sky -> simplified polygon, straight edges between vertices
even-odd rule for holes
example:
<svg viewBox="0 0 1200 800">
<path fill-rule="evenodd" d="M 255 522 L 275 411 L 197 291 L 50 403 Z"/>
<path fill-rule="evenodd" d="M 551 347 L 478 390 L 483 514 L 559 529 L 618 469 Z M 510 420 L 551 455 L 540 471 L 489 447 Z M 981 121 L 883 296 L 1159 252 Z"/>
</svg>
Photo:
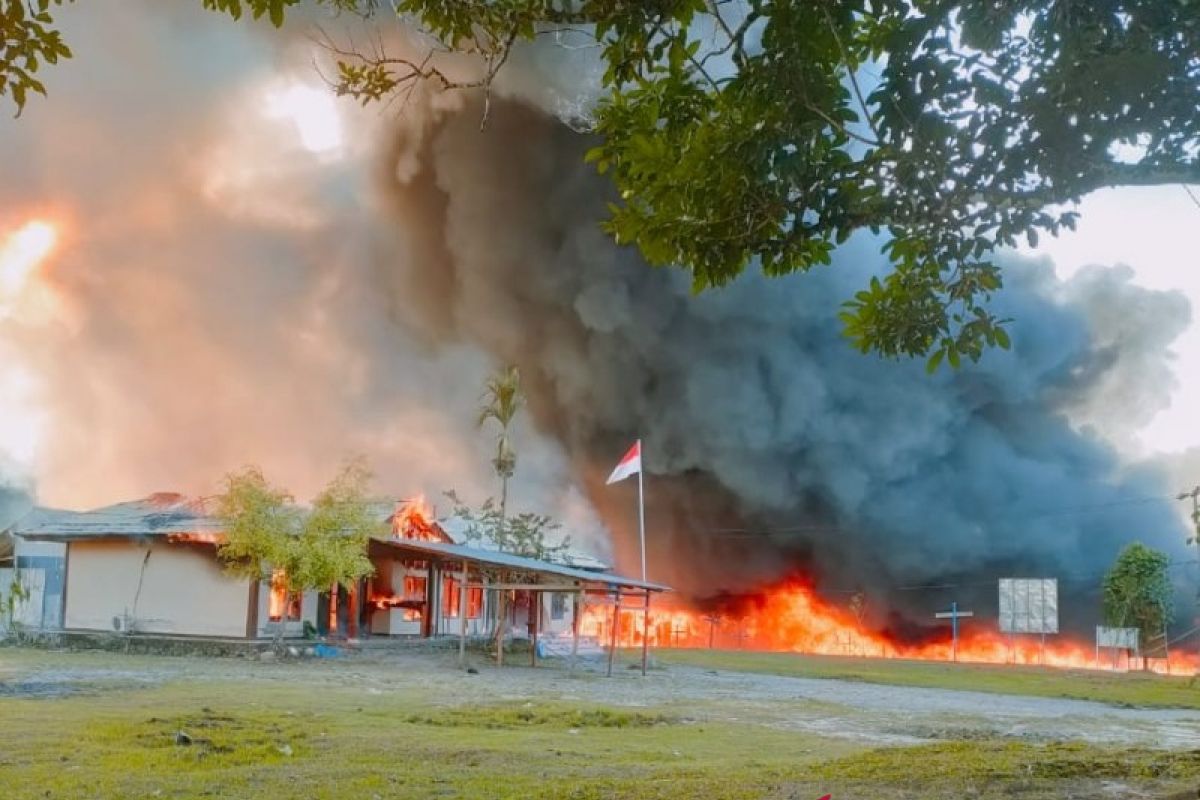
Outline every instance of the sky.
<svg viewBox="0 0 1200 800">
<path fill-rule="evenodd" d="M 1200 207 L 1181 186 L 1137 187 L 1101 190 L 1085 197 L 1079 209 L 1081 215 L 1076 232 L 1066 231 L 1057 238 L 1043 237 L 1037 249 L 1026 253 L 1050 258 L 1059 277 L 1067 278 L 1086 265 L 1126 264 L 1135 272 L 1135 282 L 1148 288 L 1179 291 L 1187 297 L 1192 307 L 1192 321 L 1187 331 L 1175 342 L 1177 387 L 1171 392 L 1171 406 L 1157 415 L 1136 437 L 1144 455 L 1175 453 L 1200 446 L 1200 264 Z M 1192 190 L 1200 197 L 1200 187 Z"/>
</svg>

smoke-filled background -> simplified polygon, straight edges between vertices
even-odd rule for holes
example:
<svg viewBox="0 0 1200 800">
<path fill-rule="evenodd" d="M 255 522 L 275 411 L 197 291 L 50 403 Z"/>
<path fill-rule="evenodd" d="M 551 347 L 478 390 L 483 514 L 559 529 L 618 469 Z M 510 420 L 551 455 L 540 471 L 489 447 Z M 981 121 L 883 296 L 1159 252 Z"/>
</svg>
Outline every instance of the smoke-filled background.
<svg viewBox="0 0 1200 800">
<path fill-rule="evenodd" d="M 1184 297 L 1137 287 L 1125 268 L 1091 268 L 1060 282 L 1048 262 L 1010 258 L 998 310 L 1012 318 L 1014 347 L 954 373 L 859 355 L 840 337 L 837 307 L 883 265 L 877 240 L 860 236 L 838 252 L 833 267 L 782 281 L 749 276 L 728 288 L 693 296 L 681 271 L 653 270 L 599 230 L 610 187 L 581 161 L 590 141 L 558 118 L 585 114 L 594 80 L 591 56 L 554 48 L 524 52 L 505 75 L 483 132 L 478 98 L 417 93 L 397 108 L 355 111 L 324 95 L 301 20 L 281 36 L 211 15 L 132 3 L 102 10 L 81 5 L 61 14 L 76 59 L 45 74 L 51 98 L 31 102 L 23 119 L 0 122 L 0 235 L 33 217 L 55 219 L 61 242 L 17 302 L 0 303 L 0 431 L 10 483 L 30 487 L 42 504 L 88 507 L 164 490 L 211 492 L 227 470 L 252 462 L 303 497 L 312 494 L 349 453 L 367 455 L 385 492 L 401 495 L 455 487 L 475 501 L 494 491 L 487 458 L 491 440 L 473 426 L 483 378 L 499 363 L 520 365 L 531 412 L 519 428 L 515 506 L 555 514 L 579 545 L 636 565 L 635 486 L 604 487 L 604 476 L 636 436 L 645 439 L 650 572 L 696 598 L 747 590 L 802 572 L 828 590 L 864 588 L 887 599 L 880 607 L 924 614 L 931 597 L 904 587 L 948 583 L 959 600 L 991 598 L 998 575 L 1061 576 L 1065 591 L 1088 597 L 1122 543 L 1137 537 L 1183 560 L 1184 527 L 1165 467 L 1122 459 L 1117 447 L 1165 405 L 1173 380 L 1168 347 L 1190 321 Z"/>
</svg>

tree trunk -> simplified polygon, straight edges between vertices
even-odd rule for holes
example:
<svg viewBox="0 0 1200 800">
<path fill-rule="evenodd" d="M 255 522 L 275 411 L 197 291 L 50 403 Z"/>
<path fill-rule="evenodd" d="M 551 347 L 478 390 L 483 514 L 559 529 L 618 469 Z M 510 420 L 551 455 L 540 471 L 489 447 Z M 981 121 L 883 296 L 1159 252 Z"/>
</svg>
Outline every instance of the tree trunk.
<svg viewBox="0 0 1200 800">
<path fill-rule="evenodd" d="M 497 590 L 495 642 L 494 640 L 497 656 L 497 664 L 502 664 L 503 658 L 502 652 L 505 628 L 505 621 L 507 614 L 507 592 L 503 590 Z M 508 480 L 507 475 L 501 474 L 500 521 L 496 544 L 498 548 L 503 549 L 502 545 L 504 541 L 504 529 L 506 525 L 507 488 Z M 503 574 L 500 580 L 503 584 Z"/>
</svg>

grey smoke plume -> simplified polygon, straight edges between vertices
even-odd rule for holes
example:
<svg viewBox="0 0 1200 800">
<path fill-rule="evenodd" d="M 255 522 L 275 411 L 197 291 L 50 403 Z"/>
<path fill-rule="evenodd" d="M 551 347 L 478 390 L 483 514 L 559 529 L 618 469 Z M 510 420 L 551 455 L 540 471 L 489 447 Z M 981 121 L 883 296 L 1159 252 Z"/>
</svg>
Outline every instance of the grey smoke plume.
<svg viewBox="0 0 1200 800">
<path fill-rule="evenodd" d="M 1165 349 L 1189 321 L 1183 297 L 1135 287 L 1128 269 L 1091 269 L 1062 284 L 1046 264 L 1010 258 L 999 311 L 1015 318 L 1013 351 L 989 353 L 980 364 L 928 377 L 921 364 L 858 356 L 838 334 L 836 307 L 882 265 L 876 242 L 863 236 L 840 250 L 833 268 L 781 281 L 749 275 L 728 288 L 692 296 L 682 273 L 648 269 L 631 249 L 614 246 L 598 229 L 609 190 L 579 159 L 588 142 L 527 106 L 494 106 L 486 132 L 478 132 L 479 108 L 441 114 L 438 124 L 402 133 L 394 157 L 406 167 L 387 176 L 404 257 L 395 262 L 396 291 L 417 296 L 415 330 L 474 344 L 523 367 L 540 428 L 562 442 L 605 519 L 620 531 L 620 546 L 630 565 L 634 500 L 627 489 L 601 487 L 602 476 L 635 436 L 644 437 L 648 471 L 651 559 L 656 576 L 697 593 L 746 589 L 815 563 L 829 586 L 867 580 L 893 586 L 954 575 L 982 576 L 1012 570 L 1036 574 L 1089 575 L 1093 584 L 1122 544 L 1134 537 L 1175 552 L 1182 541 L 1180 523 L 1162 474 L 1149 467 L 1124 467 L 1097 427 L 1152 417 L 1173 384 Z"/>
<path fill-rule="evenodd" d="M 281 76 L 312 81 L 307 47 L 270 50 L 246 28 L 206 14 L 130 6 L 72 9 L 70 37 L 79 59 L 48 74 L 51 97 L 0 130 L 0 228 L 35 206 L 65 207 L 71 233 L 46 276 L 63 307 L 51 324 L 0 323 L 0 341 L 37 373 L 46 434 L 35 470 L 42 501 L 85 507 L 163 489 L 207 491 L 225 470 L 255 461 L 302 496 L 314 490 L 347 452 L 367 454 L 388 491 L 459 489 L 477 498 L 489 493 L 488 439 L 470 426 L 483 375 L 498 362 L 519 363 L 530 393 L 531 423 L 520 430 L 516 505 L 563 516 L 578 541 L 605 524 L 626 570 L 636 563 L 633 486 L 603 487 L 603 478 L 634 437 L 645 438 L 651 574 L 697 597 L 752 588 L 795 571 L 811 571 L 826 589 L 946 581 L 969 587 L 1003 572 L 1085 577 L 1090 587 L 1123 542 L 1135 537 L 1177 553 L 1183 536 L 1170 487 L 1155 467 L 1124 465 L 1108 442 L 1161 407 L 1172 379 L 1165 349 L 1189 319 L 1182 297 L 1137 288 L 1122 269 L 1094 269 L 1059 283 L 1045 263 L 1011 260 L 1000 310 L 1014 317 L 1014 351 L 989 353 L 981 364 L 928 377 L 921 364 L 859 356 L 839 336 L 836 307 L 882 265 L 876 242 L 860 237 L 838 252 L 836 267 L 781 281 L 748 276 L 723 290 L 692 296 L 682 272 L 648 269 L 632 249 L 616 247 L 597 227 L 610 189 L 580 159 L 588 142 L 545 111 L 577 116 L 587 104 L 569 91 L 591 68 L 540 80 L 562 54 L 528 53 L 515 60 L 504 89 L 523 100 L 495 101 L 486 131 L 479 132 L 480 108 L 466 98 L 413 97 L 398 119 L 377 114 L 352 115 L 347 159 L 326 161 L 301 151 L 283 123 L 263 123 L 258 89 Z M 919 605 L 898 592 L 893 603 Z"/>
</svg>

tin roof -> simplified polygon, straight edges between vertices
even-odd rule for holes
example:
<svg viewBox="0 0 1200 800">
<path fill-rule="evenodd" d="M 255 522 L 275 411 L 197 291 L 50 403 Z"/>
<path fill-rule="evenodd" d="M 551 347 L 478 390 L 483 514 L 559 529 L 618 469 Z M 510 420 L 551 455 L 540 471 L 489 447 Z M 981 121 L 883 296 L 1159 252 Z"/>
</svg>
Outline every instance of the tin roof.
<svg viewBox="0 0 1200 800">
<path fill-rule="evenodd" d="M 212 498 L 188 497 L 180 493 L 155 493 L 147 497 L 87 511 L 76 511 L 38 507 L 15 523 L 11 531 L 24 538 L 33 540 L 66 541 L 84 538 L 122 537 L 136 537 L 220 532 L 220 522 L 211 515 Z"/>
<path fill-rule="evenodd" d="M 480 563 L 556 575 L 582 581 L 631 588 L 646 589 L 659 592 L 670 591 L 669 586 L 614 574 L 588 570 L 493 550 L 488 550 L 456 544 L 399 539 L 377 539 L 378 543 L 423 556 L 439 556 L 464 559 Z"/>
<path fill-rule="evenodd" d="M 9 530 L 25 539 L 53 541 L 67 541 L 88 538 L 137 537 L 194 534 L 220 534 L 224 526 L 216 516 L 216 498 L 190 496 L 169 492 L 159 492 L 143 498 L 85 511 L 77 511 L 37 507 L 14 523 Z M 398 500 L 375 500 L 369 506 L 382 525 L 390 526 L 406 501 Z M 429 526 L 434 536 L 446 536 L 438 524 L 433 523 Z"/>
</svg>

